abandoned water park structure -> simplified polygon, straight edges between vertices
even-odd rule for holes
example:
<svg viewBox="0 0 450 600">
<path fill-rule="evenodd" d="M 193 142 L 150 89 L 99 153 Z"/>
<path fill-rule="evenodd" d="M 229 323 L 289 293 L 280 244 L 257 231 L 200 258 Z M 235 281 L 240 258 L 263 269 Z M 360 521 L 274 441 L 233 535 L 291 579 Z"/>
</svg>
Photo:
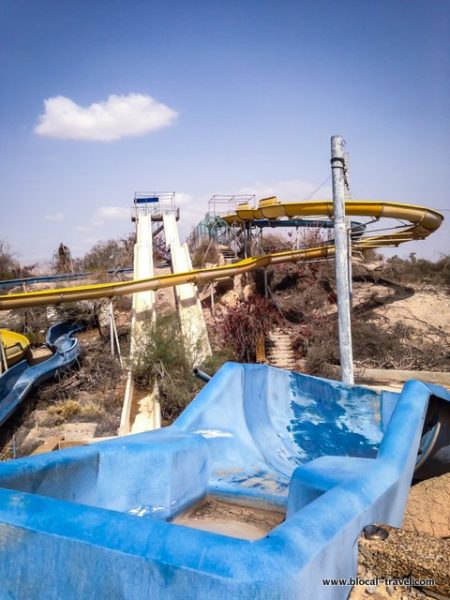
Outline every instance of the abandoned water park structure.
<svg viewBox="0 0 450 600">
<path fill-rule="evenodd" d="M 134 294 L 131 327 L 131 360 L 147 330 L 144 325 L 154 319 L 154 291 L 173 287 L 186 353 L 195 368 L 212 352 L 196 284 L 227 278 L 274 264 L 335 257 L 341 358 L 342 381 L 332 381 L 260 364 L 225 363 L 171 426 L 162 428 L 156 388 L 137 395 L 130 369 L 118 438 L 0 463 L 0 552 L 1 598 L 111 598 L 141 600 L 151 598 L 345 599 L 352 586 L 327 587 L 322 579 L 345 579 L 356 575 L 358 537 L 366 526 L 379 522 L 400 527 L 411 480 L 447 472 L 450 464 L 450 393 L 443 387 L 411 380 L 399 392 L 379 391 L 353 384 L 349 294 L 349 253 L 424 238 L 439 227 L 443 216 L 428 208 L 397 203 L 350 200 L 341 137 L 332 138 L 333 200 L 283 203 L 273 197 L 254 204 L 254 198 L 215 198 L 210 206 L 208 236 L 227 238 L 231 255 L 240 243 L 244 258 L 229 257 L 222 265 L 193 270 L 188 248 L 180 242 L 177 223 L 180 216 L 173 194 L 156 192 L 135 195 L 133 213 L 138 235 L 134 251 L 134 280 L 0 295 L 0 310 Z M 334 231 L 333 237 L 316 247 L 250 256 L 252 231 L 269 226 L 310 227 L 314 225 Z M 43 373 L 22 360 L 3 373 L 0 392 L 10 402 L 21 403 Z M 76 345 L 75 329 L 62 325 L 52 334 L 53 371 L 63 366 Z M 349 218 L 400 219 L 403 225 L 376 233 Z M 172 273 L 153 276 L 153 244 L 160 244 L 170 259 Z M 251 516 L 238 527 L 225 517 L 234 511 Z"/>
</svg>

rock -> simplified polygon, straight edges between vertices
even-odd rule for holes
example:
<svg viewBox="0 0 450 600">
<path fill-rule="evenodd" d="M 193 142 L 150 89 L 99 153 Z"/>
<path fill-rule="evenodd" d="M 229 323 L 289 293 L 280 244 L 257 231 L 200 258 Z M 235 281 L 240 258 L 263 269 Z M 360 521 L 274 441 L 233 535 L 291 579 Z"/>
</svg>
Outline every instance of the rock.
<svg viewBox="0 0 450 600">
<path fill-rule="evenodd" d="M 67 423 L 62 426 L 63 437 L 65 441 L 78 441 L 82 440 L 91 439 L 95 437 L 95 433 L 97 426 L 97 422 L 78 422 L 74 423 Z"/>
<path fill-rule="evenodd" d="M 405 514 L 403 525 L 403 529 L 442 538 L 450 537 L 450 472 L 441 476 L 423 481 L 413 486 L 410 492 Z"/>
<path fill-rule="evenodd" d="M 242 293 L 244 300 L 248 300 L 250 298 L 254 295 L 256 291 L 256 287 L 255 283 L 250 283 L 252 284 L 245 285 L 242 290 Z"/>
<path fill-rule="evenodd" d="M 389 584 L 387 585 L 386 586 L 386 591 L 388 592 L 389 596 L 392 596 L 394 594 L 395 590 L 394 586 L 393 586 Z"/>
<path fill-rule="evenodd" d="M 378 578 L 418 580 L 433 580 L 434 584 L 430 590 L 445 597 L 450 595 L 450 541 L 414 532 L 394 528 L 386 525 L 382 526 L 390 533 L 386 540 L 368 540 L 361 537 L 359 541 L 360 561 Z"/>
<path fill-rule="evenodd" d="M 237 306 L 240 302 L 239 294 L 235 291 L 234 290 L 230 290 L 223 295 L 220 300 L 221 303 L 229 308 L 231 308 Z"/>
<path fill-rule="evenodd" d="M 98 318 L 100 327 L 105 327 L 103 328 L 109 327 L 110 321 L 110 307 L 109 303 L 102 303 L 98 314 Z"/>
</svg>

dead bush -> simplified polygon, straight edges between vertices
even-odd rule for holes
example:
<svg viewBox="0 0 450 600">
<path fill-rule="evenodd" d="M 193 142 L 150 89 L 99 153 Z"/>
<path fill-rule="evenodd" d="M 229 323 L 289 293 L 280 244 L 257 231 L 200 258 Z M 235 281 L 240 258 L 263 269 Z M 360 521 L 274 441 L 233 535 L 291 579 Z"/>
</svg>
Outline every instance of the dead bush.
<svg viewBox="0 0 450 600">
<path fill-rule="evenodd" d="M 55 307 L 56 316 L 57 320 L 64 321 L 74 322 L 85 328 L 96 328 L 100 330 L 99 321 L 99 316 L 102 306 L 106 302 L 103 300 L 97 300 L 91 301 L 85 300 L 85 301 L 65 303 Z"/>
<path fill-rule="evenodd" d="M 62 243 L 60 243 L 58 247 L 54 252 L 52 256 L 52 267 L 55 272 L 59 274 L 68 273 L 74 272 L 75 265 L 69 247 Z"/>
<path fill-rule="evenodd" d="M 79 415 L 81 408 L 79 403 L 71 399 L 65 399 L 47 407 L 45 418 L 41 419 L 40 424 L 47 427 L 59 425 L 70 420 L 74 416 Z"/>
<path fill-rule="evenodd" d="M 309 331 L 303 333 L 302 343 L 304 351 L 306 350 L 306 370 L 309 374 L 331 378 L 333 377 L 333 370 L 330 365 L 339 364 L 339 346 L 336 325 L 323 318 L 323 320 L 316 320 Z"/>
<path fill-rule="evenodd" d="M 450 255 L 443 256 L 442 258 L 435 262 L 416 257 L 415 253 L 411 253 L 407 259 L 403 259 L 396 255 L 386 260 L 384 269 L 380 271 L 380 275 L 389 279 L 403 283 L 424 283 L 444 286 L 450 291 Z"/>
<path fill-rule="evenodd" d="M 266 337 L 269 332 L 279 320 L 279 314 L 273 304 L 261 296 L 253 295 L 247 300 L 240 303 L 236 306 L 228 309 L 224 316 L 218 317 L 216 321 L 220 336 L 223 341 L 224 346 L 232 348 L 236 357 L 239 362 L 254 362 L 256 355 L 256 345 L 261 336 Z"/>
<path fill-rule="evenodd" d="M 49 382 L 37 390 L 38 408 L 46 410 L 48 414 L 47 425 L 57 425 L 64 422 L 87 421 L 97 421 L 100 425 L 96 428 L 106 435 L 115 435 L 119 424 L 124 392 L 125 374 L 116 360 L 112 358 L 107 347 L 100 341 L 95 341 L 84 347 L 78 371 L 71 370 L 62 374 L 58 380 Z"/>
<path fill-rule="evenodd" d="M 330 312 L 330 307 L 336 304 L 336 294 L 334 290 L 334 276 L 331 264 L 326 263 L 292 264 L 278 265 L 267 270 L 268 285 L 271 291 L 271 297 L 284 318 L 291 323 L 305 323 L 311 319 L 311 315 L 318 311 L 324 313 Z M 255 277 L 257 291 L 263 295 L 264 281 L 262 275 L 258 273 Z"/>
<path fill-rule="evenodd" d="M 280 234 L 268 233 L 260 239 L 258 244 L 259 248 L 264 254 L 268 254 L 286 251 L 292 249 L 292 245 L 288 237 L 284 237 Z"/>
<path fill-rule="evenodd" d="M 0 240 L 0 279 L 10 279 L 27 277 L 31 275 L 31 272 L 36 265 L 31 265 L 23 268 L 16 259 L 7 242 L 3 240 Z"/>
<path fill-rule="evenodd" d="M 195 377 L 186 355 L 178 320 L 176 315 L 159 316 L 155 323 L 150 325 L 142 336 L 143 340 L 137 349 L 133 365 L 133 372 L 136 385 L 141 389 L 152 390 L 156 382 L 159 389 L 159 399 L 163 421 L 167 423 L 173 421 L 191 400 L 199 388 L 199 382 Z"/>
<path fill-rule="evenodd" d="M 15 310 L 16 322 L 15 330 L 26 335 L 29 339 L 32 345 L 35 346 L 45 343 L 46 333 L 50 324 L 46 308 L 36 307 L 34 308 L 27 308 Z"/>
<path fill-rule="evenodd" d="M 163 423 L 169 424 L 181 413 L 202 387 L 203 383 L 194 376 L 192 367 L 187 358 L 177 316 L 172 314 L 158 316 L 154 324 L 148 326 L 143 336 L 143 340 L 137 349 L 133 367 L 133 371 L 135 383 L 138 388 L 151 391 L 156 383 L 159 390 L 158 398 L 160 403 Z M 225 349 L 211 357 L 200 367 L 212 375 L 225 361 L 230 359 L 230 353 Z"/>
<path fill-rule="evenodd" d="M 119 240 L 110 240 L 98 242 L 91 249 L 81 260 L 81 269 L 92 272 L 99 271 L 105 271 L 111 269 L 117 269 L 130 267 L 133 263 L 133 255 L 135 240 L 135 235 L 132 234 Z"/>
<path fill-rule="evenodd" d="M 295 235 L 295 240 L 293 244 L 295 248 L 313 248 L 321 246 L 328 241 L 332 234 L 330 229 L 326 230 L 316 227 L 307 227 L 299 229 L 297 234 L 288 234 L 293 239 Z"/>
<path fill-rule="evenodd" d="M 417 370 L 446 370 L 450 356 L 450 350 L 448 344 L 439 344 L 423 335 L 418 336 L 414 329 L 400 321 L 389 326 L 385 324 L 381 325 L 375 317 L 370 320 L 354 316 L 352 323 L 353 354 L 356 368 L 365 368 L 396 369 Z M 298 350 L 306 351 L 306 368 L 309 373 L 326 377 L 331 377 L 333 372 L 329 365 L 339 365 L 339 345 L 336 319 L 332 321 L 328 320 L 316 321 L 305 335 L 299 337 L 296 342 Z"/>
</svg>

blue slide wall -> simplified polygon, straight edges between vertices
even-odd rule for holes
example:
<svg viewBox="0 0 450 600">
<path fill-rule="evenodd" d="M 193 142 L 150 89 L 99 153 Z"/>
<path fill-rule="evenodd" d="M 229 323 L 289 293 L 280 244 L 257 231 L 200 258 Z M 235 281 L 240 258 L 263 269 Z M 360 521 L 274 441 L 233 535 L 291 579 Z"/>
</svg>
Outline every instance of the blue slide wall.
<svg viewBox="0 0 450 600">
<path fill-rule="evenodd" d="M 433 395 L 450 401 L 447 391 L 415 381 L 408 382 L 400 394 L 378 394 L 370 390 L 288 372 L 262 365 L 225 364 L 172 426 L 160 430 L 0 464 L 0 570 L 2 598 L 21 598 L 195 599 L 346 599 L 350 586 L 333 587 L 323 586 L 323 579 L 356 576 L 357 540 L 364 526 L 378 521 L 400 526 L 413 471 L 428 403 Z M 286 519 L 261 539 L 251 541 L 191 528 L 171 522 L 176 515 L 210 493 L 236 503 L 275 508 L 286 513 Z"/>
</svg>

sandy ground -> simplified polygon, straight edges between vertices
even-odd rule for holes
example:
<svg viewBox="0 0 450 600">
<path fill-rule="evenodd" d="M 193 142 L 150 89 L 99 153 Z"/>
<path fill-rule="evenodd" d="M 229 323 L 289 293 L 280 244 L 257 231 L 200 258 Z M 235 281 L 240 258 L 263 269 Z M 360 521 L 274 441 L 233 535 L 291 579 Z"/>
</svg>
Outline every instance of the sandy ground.
<svg viewBox="0 0 450 600">
<path fill-rule="evenodd" d="M 450 296 L 441 291 L 437 291 L 430 289 L 419 289 L 413 296 L 393 303 L 386 306 L 374 309 L 375 314 L 381 315 L 386 317 L 391 321 L 403 321 L 423 334 L 427 334 L 431 337 L 435 334 L 440 332 L 450 336 Z"/>
</svg>

